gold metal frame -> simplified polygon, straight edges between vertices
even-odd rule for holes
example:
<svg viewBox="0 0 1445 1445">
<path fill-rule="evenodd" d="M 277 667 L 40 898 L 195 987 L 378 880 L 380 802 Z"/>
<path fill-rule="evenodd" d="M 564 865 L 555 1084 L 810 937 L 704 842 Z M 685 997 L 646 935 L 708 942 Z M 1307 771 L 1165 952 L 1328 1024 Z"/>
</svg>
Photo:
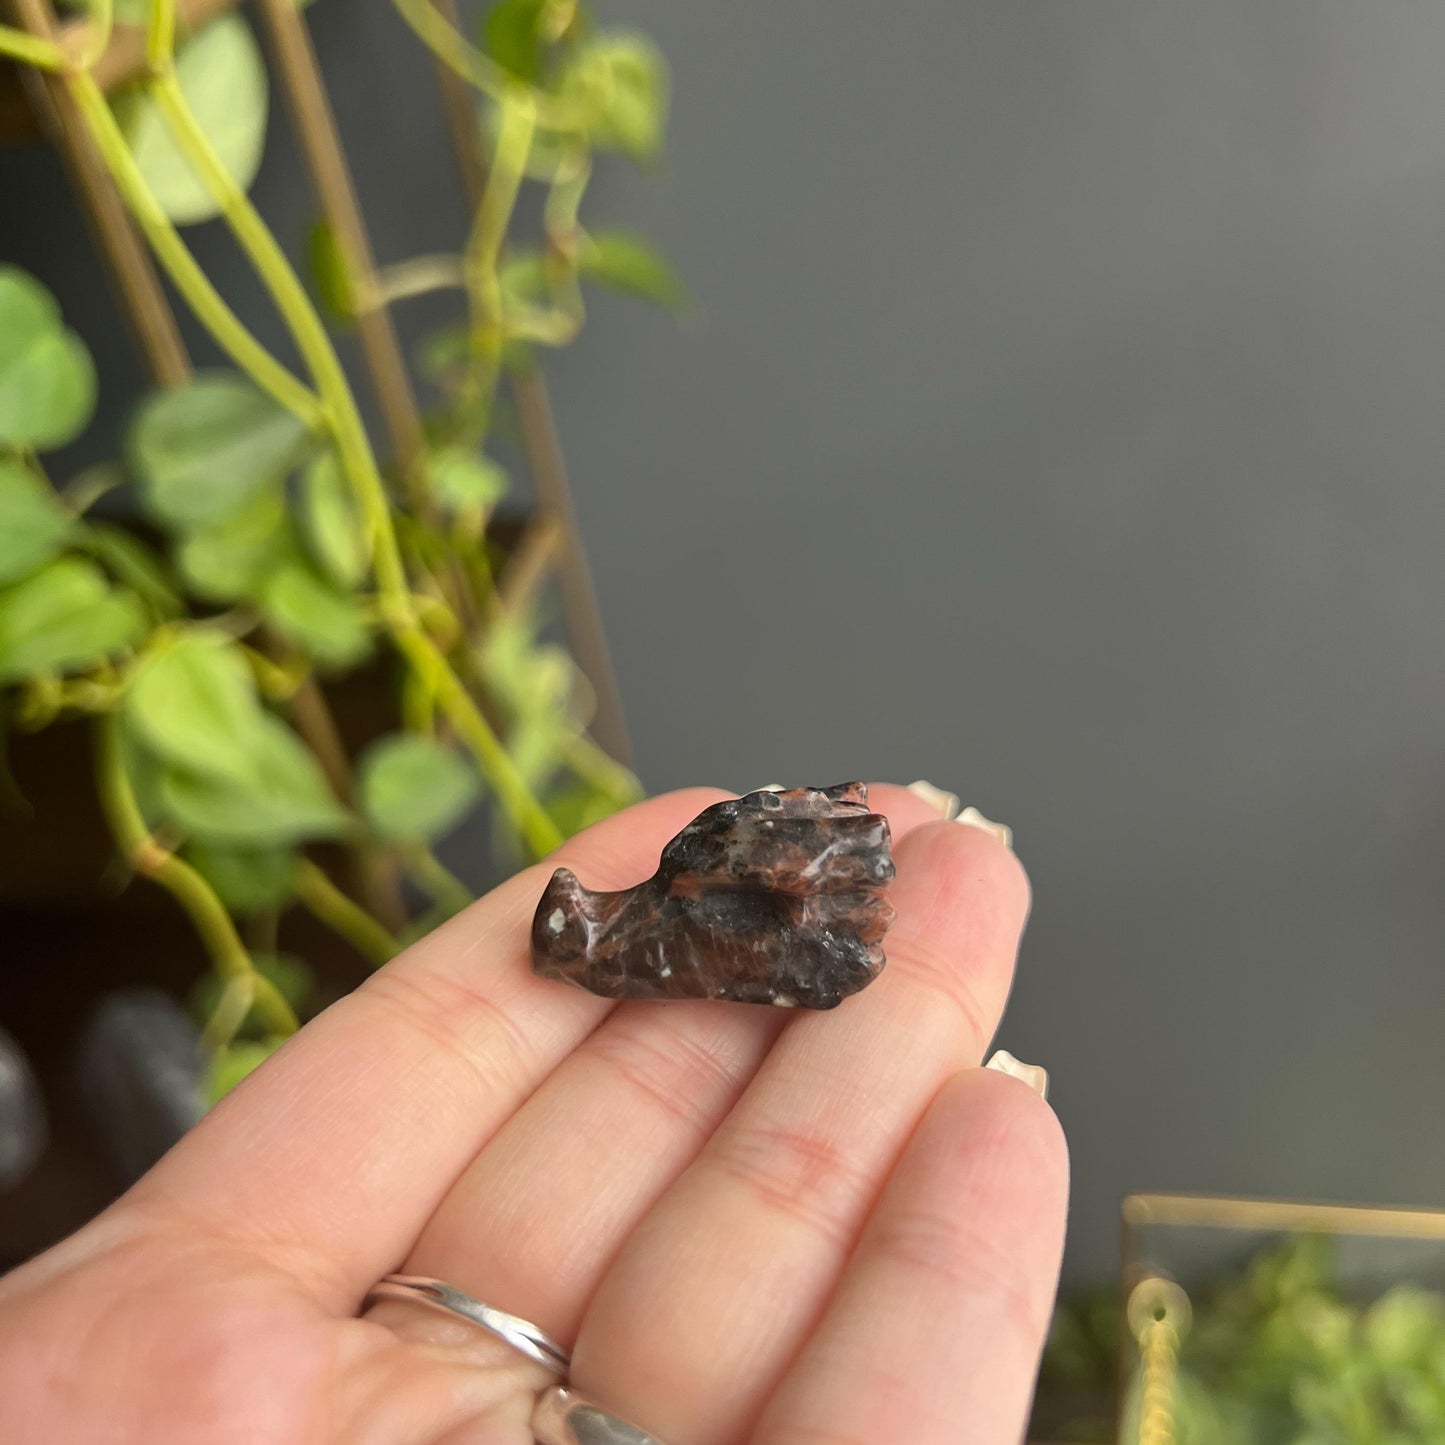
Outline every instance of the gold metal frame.
<svg viewBox="0 0 1445 1445">
<path fill-rule="evenodd" d="M 1148 1276 L 1161 1273 L 1147 1264 L 1142 1235 L 1151 1227 L 1202 1228 L 1246 1232 L 1309 1233 L 1423 1240 L 1445 1240 L 1445 1209 L 1406 1208 L 1243 1197 L 1135 1192 L 1122 1201 L 1121 1274 L 1124 1299 Z M 1125 1321 L 1121 1321 L 1118 1419 L 1122 1419 L 1127 1362 L 1136 1346 Z"/>
<path fill-rule="evenodd" d="M 387 305 L 380 297 L 371 247 L 323 77 L 296 0 L 256 0 L 273 51 L 275 67 L 318 205 L 357 279 L 361 309 L 356 320 L 363 360 L 392 450 L 404 476 L 413 475 L 423 447 L 421 421 L 409 373 Z M 46 133 L 64 158 L 140 352 L 155 382 L 168 388 L 184 384 L 193 369 L 176 318 L 145 244 L 57 78 L 0 63 L 0 142 Z M 570 486 L 543 379 L 534 368 L 513 378 L 513 394 L 537 504 L 498 586 L 509 605 L 532 596 L 549 573 L 555 572 L 573 652 L 596 697 L 592 734 L 604 749 L 624 764 L 631 763 L 631 748 L 585 552 L 577 530 Z M 438 62 L 438 79 L 464 187 L 475 203 L 485 177 L 470 93 L 459 77 Z M 60 20 L 50 0 L 1 0 L 28 33 L 57 40 L 74 54 L 84 50 L 92 22 L 83 17 Z M 144 64 L 143 36 L 133 28 L 119 28 L 92 73 L 107 92 L 139 73 Z M 239 6 L 241 0 L 178 0 L 182 23 L 196 25 Z"/>
<path fill-rule="evenodd" d="M 1445 1239 L 1445 1209 L 1396 1208 L 1226 1196 L 1138 1193 L 1127 1196 L 1122 1203 L 1122 1264 L 1126 1291 L 1142 1264 L 1141 1231 L 1150 1226 L 1210 1228 L 1288 1232 L 1350 1234 L 1374 1237 Z"/>
</svg>

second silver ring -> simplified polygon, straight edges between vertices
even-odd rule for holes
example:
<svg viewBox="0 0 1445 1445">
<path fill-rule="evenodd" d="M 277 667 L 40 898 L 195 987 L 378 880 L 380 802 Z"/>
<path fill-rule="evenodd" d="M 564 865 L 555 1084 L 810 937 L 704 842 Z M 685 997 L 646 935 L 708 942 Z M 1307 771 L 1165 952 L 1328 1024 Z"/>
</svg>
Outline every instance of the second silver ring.
<svg viewBox="0 0 1445 1445">
<path fill-rule="evenodd" d="M 554 1386 L 543 1392 L 538 1398 L 531 1421 L 532 1432 L 539 1445 L 662 1445 L 661 1441 L 641 1428 L 609 1412 L 596 1402 L 568 1386 Z"/>
<path fill-rule="evenodd" d="M 450 1312 L 489 1332 L 529 1358 L 565 1378 L 570 1368 L 570 1357 L 565 1349 L 539 1328 L 528 1321 L 485 1304 L 439 1279 L 417 1276 L 387 1275 L 369 1291 L 369 1298 L 389 1298 L 424 1304 Z"/>
</svg>

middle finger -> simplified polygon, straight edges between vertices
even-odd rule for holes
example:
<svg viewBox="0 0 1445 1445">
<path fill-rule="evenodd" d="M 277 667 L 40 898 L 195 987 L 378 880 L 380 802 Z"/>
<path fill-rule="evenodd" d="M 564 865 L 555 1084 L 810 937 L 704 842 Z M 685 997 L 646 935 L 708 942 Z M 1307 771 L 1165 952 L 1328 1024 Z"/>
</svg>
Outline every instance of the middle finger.
<svg viewBox="0 0 1445 1445">
<path fill-rule="evenodd" d="M 1024 872 L 1007 848 L 978 829 L 940 824 L 916 830 L 897 849 L 896 923 L 889 939 L 889 965 L 858 1006 L 797 1020 L 782 1036 L 742 1098 L 702 1153 L 631 1237 L 588 1310 L 574 1355 L 573 1379 L 626 1417 L 639 1420 L 664 1439 L 695 1445 L 726 1445 L 741 1440 L 822 1311 L 875 1197 L 912 1131 L 946 1078 L 979 1061 L 1002 1011 L 1028 901 Z"/>
</svg>

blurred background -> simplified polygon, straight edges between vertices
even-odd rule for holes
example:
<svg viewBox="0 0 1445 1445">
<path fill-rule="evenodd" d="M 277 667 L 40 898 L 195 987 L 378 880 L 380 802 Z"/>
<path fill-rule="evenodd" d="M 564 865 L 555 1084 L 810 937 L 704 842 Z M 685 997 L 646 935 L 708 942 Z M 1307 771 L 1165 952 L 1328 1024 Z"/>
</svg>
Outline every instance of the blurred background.
<svg viewBox="0 0 1445 1445">
<path fill-rule="evenodd" d="M 1012 825 L 1036 898 L 1001 1044 L 1048 1067 L 1075 1161 L 1066 1279 L 1098 1282 L 1117 1270 L 1120 1197 L 1138 1187 L 1420 1204 L 1445 1201 L 1439 1121 L 1445 1090 L 1445 918 L 1439 874 L 1445 839 L 1445 484 L 1445 9 L 1424 4 L 978 0 L 899 11 L 825 0 L 698 6 L 606 0 L 607 19 L 646 29 L 670 60 L 675 90 L 667 160 L 651 174 L 601 173 L 590 205 L 655 237 L 697 299 L 682 326 L 619 299 L 597 299 L 582 341 L 550 364 L 552 395 L 641 776 L 647 788 L 924 777 Z M 385 4 L 318 4 L 308 15 L 382 259 L 453 245 L 465 218 L 427 60 Z M 108 455 L 142 381 L 57 160 L 35 148 L 0 152 L 0 254 L 44 279 L 99 359 L 103 412 L 73 456 Z M 299 244 L 313 209 L 279 121 L 253 196 L 282 237 Z M 194 232 L 200 256 L 268 343 L 282 337 L 218 226 Z M 400 315 L 404 329 L 428 324 L 426 302 Z"/>
</svg>

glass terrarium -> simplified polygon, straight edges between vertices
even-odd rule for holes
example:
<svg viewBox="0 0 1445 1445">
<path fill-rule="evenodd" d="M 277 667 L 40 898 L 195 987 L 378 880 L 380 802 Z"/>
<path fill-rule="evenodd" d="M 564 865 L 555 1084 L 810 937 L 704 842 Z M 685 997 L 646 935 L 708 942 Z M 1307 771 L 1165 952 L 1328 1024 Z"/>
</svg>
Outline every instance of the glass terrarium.
<svg viewBox="0 0 1445 1445">
<path fill-rule="evenodd" d="M 1133 1195 L 1123 1205 L 1126 1352 L 1120 1440 L 1131 1445 L 1439 1445 L 1445 1441 L 1445 1212 L 1162 1195 Z"/>
<path fill-rule="evenodd" d="M 1199 1196 L 1136 1194 L 1123 1201 L 1123 1287 L 1065 1303 L 1057 1315 L 1040 1386 L 1045 1423 L 1036 1415 L 1034 1439 L 1138 1445 L 1445 1445 L 1445 1211 L 1392 1209 Z M 1105 1394 L 1112 1361 L 1117 1382 L 1112 1401 Z"/>
</svg>

